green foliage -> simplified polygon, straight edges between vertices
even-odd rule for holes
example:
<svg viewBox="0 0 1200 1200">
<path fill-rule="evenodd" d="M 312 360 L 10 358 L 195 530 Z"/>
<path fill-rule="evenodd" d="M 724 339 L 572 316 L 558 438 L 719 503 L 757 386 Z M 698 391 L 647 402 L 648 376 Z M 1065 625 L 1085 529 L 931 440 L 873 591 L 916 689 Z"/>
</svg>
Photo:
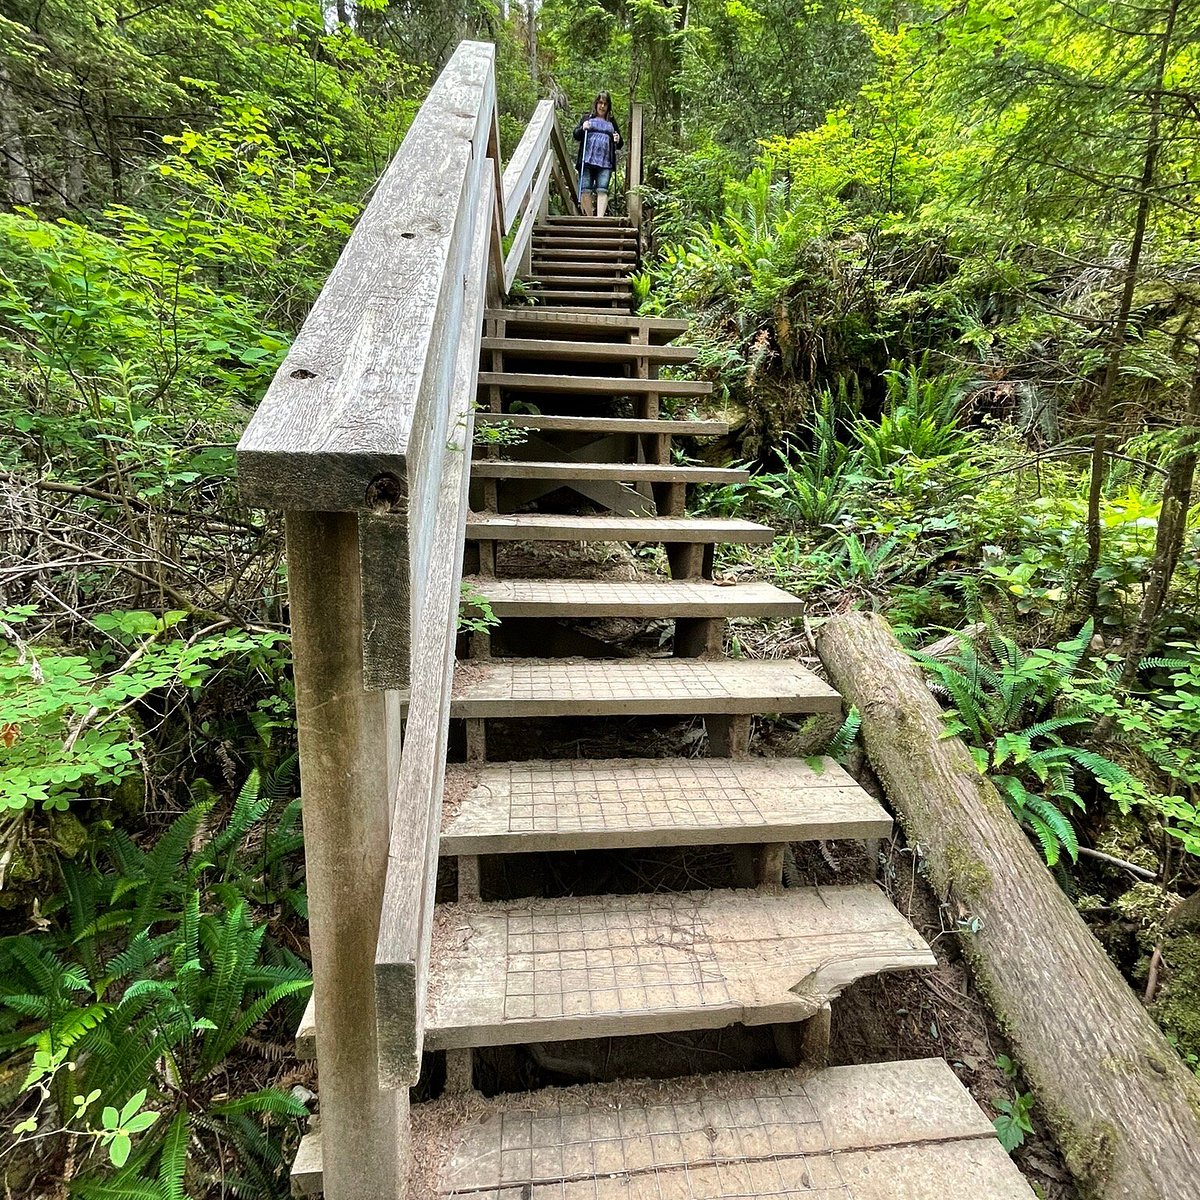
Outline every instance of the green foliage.
<svg viewBox="0 0 1200 1200">
<path fill-rule="evenodd" d="M 1026 1137 L 1034 1132 L 1031 1115 L 1035 1103 L 1032 1093 L 1024 1093 L 1014 1086 L 1010 1096 L 996 1098 L 992 1103 L 999 1115 L 992 1121 L 999 1139 L 1006 1150 L 1011 1153 L 1023 1145 Z M 1006 1078 L 1015 1085 L 1017 1077 L 1017 1067 L 1007 1055 L 1000 1055 L 996 1061 Z"/>
<path fill-rule="evenodd" d="M 281 634 L 200 630 L 190 638 L 179 636 L 186 613 L 109 612 L 96 615 L 93 624 L 109 638 L 101 648 L 84 653 L 40 653 L 21 639 L 18 630 L 37 616 L 36 608 L 27 606 L 0 614 L 0 630 L 10 639 L 0 650 L 0 705 L 5 721 L 0 737 L 5 747 L 0 764 L 0 809 L 66 809 L 71 801 L 112 795 L 125 779 L 141 773 L 145 747 L 141 718 L 151 698 L 164 703 L 171 692 L 196 693 L 225 662 L 237 658 L 264 660 L 283 639 Z"/>
<path fill-rule="evenodd" d="M 286 1194 L 278 1152 L 263 1137 L 261 1118 L 303 1116 L 305 1109 L 285 1093 L 266 1089 L 230 1100 L 217 1094 L 225 1087 L 217 1073 L 239 1046 L 280 1008 L 301 1002 L 311 986 L 307 970 L 295 957 L 266 940 L 266 925 L 254 923 L 242 888 L 253 877 L 270 890 L 271 873 L 280 858 L 295 851 L 286 805 L 280 819 L 276 800 L 253 777 L 242 790 L 224 827 L 209 828 L 213 801 L 203 801 L 175 820 L 148 851 L 116 832 L 105 865 L 65 863 L 62 872 L 62 893 L 45 906 L 46 931 L 0 938 L 0 1046 L 28 1066 L 17 1097 L 27 1114 L 13 1131 L 15 1137 L 80 1134 L 107 1148 L 112 1172 L 91 1170 L 77 1182 L 80 1196 L 106 1197 L 149 1187 L 149 1194 L 180 1195 L 186 1177 L 199 1180 L 221 1168 L 223 1142 L 237 1147 L 244 1176 L 266 1187 L 256 1195 Z M 246 848 L 262 839 L 264 868 Z M 183 1152 L 189 1141 L 203 1148 L 200 1156 Z"/>
<path fill-rule="evenodd" d="M 1013 639 L 988 626 L 988 655 L 982 654 L 970 637 L 961 637 L 956 655 L 943 659 L 916 652 L 913 657 L 929 672 L 933 687 L 950 701 L 946 734 L 964 736 L 982 773 L 989 775 L 1014 813 L 1037 837 L 1049 866 L 1056 865 L 1063 851 L 1074 861 L 1078 856 L 1078 838 L 1067 813 L 1087 810 L 1077 786 L 1077 775 L 1094 780 L 1104 792 L 1122 804 L 1145 791 L 1128 771 L 1101 755 L 1065 741 L 1064 733 L 1090 724 L 1082 707 L 1057 704 L 1080 673 L 1093 633 L 1090 621 L 1076 636 L 1048 649 L 1025 654 Z"/>
<path fill-rule="evenodd" d="M 1127 695 L 1118 695 L 1113 686 L 1121 665 L 1117 656 L 1096 663 L 1091 673 L 1071 679 L 1066 699 L 1091 721 L 1113 720 L 1117 743 L 1131 760 L 1144 764 L 1144 773 L 1158 786 L 1127 788 L 1123 781 L 1114 781 L 1113 793 L 1125 809 L 1138 802 L 1146 802 L 1158 812 L 1168 833 L 1191 855 L 1200 857 L 1200 806 L 1195 802 L 1200 781 L 1200 658 L 1194 643 L 1169 643 L 1170 657 L 1146 659 L 1141 663 L 1141 685 Z"/>
<path fill-rule="evenodd" d="M 460 603 L 457 625 L 458 632 L 486 634 L 499 625 L 501 621 L 495 614 L 487 597 L 476 589 L 471 583 L 464 581 L 461 585 Z"/>
</svg>

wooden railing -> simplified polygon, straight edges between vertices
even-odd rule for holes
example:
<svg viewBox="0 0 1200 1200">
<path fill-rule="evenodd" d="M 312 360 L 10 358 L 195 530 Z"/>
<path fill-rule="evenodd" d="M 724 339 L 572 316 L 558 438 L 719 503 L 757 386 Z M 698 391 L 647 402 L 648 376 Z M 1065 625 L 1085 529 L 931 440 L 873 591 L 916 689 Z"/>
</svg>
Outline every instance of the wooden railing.
<svg viewBox="0 0 1200 1200">
<path fill-rule="evenodd" d="M 516 231 L 505 259 L 504 284 L 506 292 L 519 273 L 527 272 L 533 227 L 540 216 L 544 216 L 552 181 L 567 211 L 577 211 L 578 187 L 574 164 L 556 119 L 553 103 L 544 99 L 539 104 L 503 176 L 502 189 L 506 219 L 504 234 L 509 234 L 516 223 Z"/>
<path fill-rule="evenodd" d="M 634 227 L 638 237 L 639 251 L 642 247 L 643 205 L 640 191 L 643 181 L 643 105 L 635 101 L 631 106 L 627 163 L 626 168 L 626 210 L 630 221 Z"/>
<path fill-rule="evenodd" d="M 533 226 L 555 185 L 569 211 L 576 205 L 573 168 L 549 102 L 540 104 L 508 168 L 501 172 L 492 45 L 464 42 L 430 92 L 237 448 L 241 487 L 251 504 L 285 510 L 314 984 L 313 1006 L 321 1099 L 323 1188 L 329 1200 L 399 1197 L 406 1177 L 407 1089 L 419 1073 L 473 429 L 473 413 L 484 306 L 506 294 L 527 256 Z M 502 240 L 517 226 L 507 253 Z"/>
</svg>

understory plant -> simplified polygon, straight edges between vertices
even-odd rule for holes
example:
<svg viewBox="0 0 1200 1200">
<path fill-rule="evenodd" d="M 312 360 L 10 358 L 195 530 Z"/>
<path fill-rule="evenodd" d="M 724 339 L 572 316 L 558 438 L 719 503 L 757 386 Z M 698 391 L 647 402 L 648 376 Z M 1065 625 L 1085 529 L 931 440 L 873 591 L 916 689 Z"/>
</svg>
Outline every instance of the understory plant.
<svg viewBox="0 0 1200 1200">
<path fill-rule="evenodd" d="M 1126 769 L 1101 754 L 1066 739 L 1093 724 L 1087 709 L 1068 691 L 1072 681 L 1085 672 L 1084 662 L 1094 631 L 1089 620 L 1077 634 L 1048 649 L 1023 650 L 989 620 L 983 651 L 970 636 L 960 636 L 956 653 L 946 659 L 915 651 L 913 657 L 929 672 L 931 687 L 950 703 L 946 734 L 963 736 L 978 767 L 996 785 L 1013 814 L 1037 838 L 1048 865 L 1057 865 L 1064 851 L 1075 862 L 1080 844 L 1071 817 L 1087 811 L 1079 780 L 1090 779 L 1125 809 L 1145 789 Z"/>
<path fill-rule="evenodd" d="M 306 964 L 269 937 L 267 924 L 254 920 L 252 905 L 296 908 L 297 877 L 285 864 L 298 848 L 297 802 L 284 795 L 289 763 L 275 779 L 251 775 L 222 824 L 212 824 L 216 801 L 207 797 L 176 818 L 149 849 L 116 830 L 96 861 L 61 863 L 61 893 L 43 908 L 41 930 L 0 939 L 0 1047 L 22 1071 L 11 1075 L 4 1100 L 22 1116 L 10 1136 L 50 1154 L 56 1138 L 84 1148 L 85 1163 L 77 1166 L 72 1193 L 88 1200 L 162 1200 L 196 1193 L 218 1178 L 229 1195 L 256 1199 L 286 1195 L 286 1173 L 278 1128 L 306 1114 L 303 1104 L 279 1088 L 238 1087 L 237 1056 L 306 998 L 312 984 Z"/>
</svg>

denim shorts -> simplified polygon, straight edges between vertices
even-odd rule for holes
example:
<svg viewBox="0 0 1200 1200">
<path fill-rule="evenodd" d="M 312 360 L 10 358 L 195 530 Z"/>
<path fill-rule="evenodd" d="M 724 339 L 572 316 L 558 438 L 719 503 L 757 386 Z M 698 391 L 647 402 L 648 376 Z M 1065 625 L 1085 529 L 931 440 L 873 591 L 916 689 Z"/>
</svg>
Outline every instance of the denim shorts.
<svg viewBox="0 0 1200 1200">
<path fill-rule="evenodd" d="M 589 192 L 607 193 L 612 172 L 612 168 L 601 167 L 589 164 L 583 164 L 580 174 L 580 193 Z"/>
</svg>

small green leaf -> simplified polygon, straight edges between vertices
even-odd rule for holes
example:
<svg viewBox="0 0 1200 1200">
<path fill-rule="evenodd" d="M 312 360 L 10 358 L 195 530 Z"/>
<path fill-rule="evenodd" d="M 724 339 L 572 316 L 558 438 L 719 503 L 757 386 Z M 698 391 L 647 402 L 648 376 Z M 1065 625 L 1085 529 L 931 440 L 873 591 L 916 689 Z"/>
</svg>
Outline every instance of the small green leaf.
<svg viewBox="0 0 1200 1200">
<path fill-rule="evenodd" d="M 113 1138 L 109 1146 L 109 1157 L 114 1166 L 120 1168 L 125 1164 L 129 1157 L 131 1149 L 131 1142 L 128 1136 L 122 1133 L 118 1133 Z"/>
</svg>

